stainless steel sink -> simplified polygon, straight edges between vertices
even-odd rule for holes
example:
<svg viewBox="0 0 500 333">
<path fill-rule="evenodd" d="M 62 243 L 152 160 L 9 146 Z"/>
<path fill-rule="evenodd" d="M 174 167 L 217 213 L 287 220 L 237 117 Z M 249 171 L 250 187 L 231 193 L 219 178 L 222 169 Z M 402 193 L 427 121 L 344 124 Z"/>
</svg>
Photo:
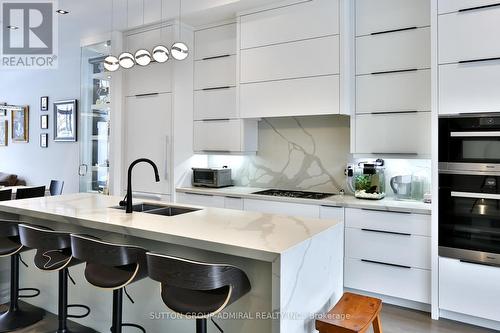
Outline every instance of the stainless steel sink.
<svg viewBox="0 0 500 333">
<path fill-rule="evenodd" d="M 200 209 L 175 206 L 169 206 L 165 205 L 153 204 L 142 203 L 133 205 L 133 212 L 140 212 L 148 214 L 152 214 L 166 216 L 172 216 L 184 214 L 200 210 Z M 115 206 L 110 208 L 116 209 L 125 210 L 126 207 L 119 206 Z"/>
</svg>

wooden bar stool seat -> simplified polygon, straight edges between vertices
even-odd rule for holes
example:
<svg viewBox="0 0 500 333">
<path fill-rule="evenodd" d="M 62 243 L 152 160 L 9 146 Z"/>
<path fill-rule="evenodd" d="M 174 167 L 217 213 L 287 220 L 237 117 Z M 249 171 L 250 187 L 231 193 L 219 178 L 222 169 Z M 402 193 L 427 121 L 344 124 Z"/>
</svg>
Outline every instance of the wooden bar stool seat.
<svg viewBox="0 0 500 333">
<path fill-rule="evenodd" d="M 367 331 L 372 323 L 375 333 L 382 333 L 382 328 L 380 318 L 380 312 L 382 308 L 382 301 L 379 299 L 355 294 L 346 292 L 332 310 L 323 318 L 316 320 L 316 329 L 321 333 L 363 333 Z"/>
</svg>

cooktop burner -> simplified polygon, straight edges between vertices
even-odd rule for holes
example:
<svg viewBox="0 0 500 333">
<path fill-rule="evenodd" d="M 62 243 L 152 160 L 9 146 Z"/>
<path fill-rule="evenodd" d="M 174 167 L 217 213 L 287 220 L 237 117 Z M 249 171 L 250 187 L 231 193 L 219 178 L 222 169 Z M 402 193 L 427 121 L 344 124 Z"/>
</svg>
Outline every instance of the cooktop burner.
<svg viewBox="0 0 500 333">
<path fill-rule="evenodd" d="M 272 189 L 268 189 L 270 190 L 265 190 L 252 193 L 252 194 L 274 196 L 296 198 L 314 199 L 318 200 L 323 199 L 334 195 L 336 194 L 328 193 L 313 192 L 299 191 L 286 190 Z"/>
</svg>

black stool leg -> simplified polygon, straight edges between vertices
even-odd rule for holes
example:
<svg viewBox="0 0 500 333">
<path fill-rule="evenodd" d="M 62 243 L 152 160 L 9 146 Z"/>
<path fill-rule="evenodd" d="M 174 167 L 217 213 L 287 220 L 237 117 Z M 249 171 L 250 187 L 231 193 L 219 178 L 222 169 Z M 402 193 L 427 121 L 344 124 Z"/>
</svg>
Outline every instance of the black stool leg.
<svg viewBox="0 0 500 333">
<path fill-rule="evenodd" d="M 9 332 L 21 328 L 29 326 L 39 321 L 43 318 L 45 311 L 39 308 L 30 305 L 26 305 L 21 308 L 18 303 L 19 293 L 19 254 L 15 254 L 11 256 L 11 270 L 10 293 L 10 299 L 9 310 L 1 315 L 0 316 L 0 332 Z"/>
<path fill-rule="evenodd" d="M 114 333 L 121 333 L 122 331 L 122 316 L 123 288 L 119 288 L 121 289 L 114 290 L 113 293 L 113 304 L 112 323 L 111 332 Z"/>
<path fill-rule="evenodd" d="M 196 319 L 196 333 L 207 333 L 207 319 Z"/>
<path fill-rule="evenodd" d="M 58 328 L 57 333 L 67 333 L 67 310 L 68 288 L 68 275 L 67 268 L 59 271 L 59 284 L 58 307 Z"/>
</svg>

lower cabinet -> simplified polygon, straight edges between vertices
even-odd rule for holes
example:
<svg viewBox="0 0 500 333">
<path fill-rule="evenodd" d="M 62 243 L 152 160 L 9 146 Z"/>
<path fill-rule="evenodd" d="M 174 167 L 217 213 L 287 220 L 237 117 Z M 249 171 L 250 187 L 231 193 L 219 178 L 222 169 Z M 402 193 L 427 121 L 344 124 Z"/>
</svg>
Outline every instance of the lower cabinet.
<svg viewBox="0 0 500 333">
<path fill-rule="evenodd" d="M 244 199 L 244 211 L 254 211 L 272 214 L 290 215 L 311 218 L 319 218 L 320 213 L 320 209 L 318 205 L 314 205 L 293 203 L 285 202 L 269 201 L 250 199 Z"/>
<path fill-rule="evenodd" d="M 181 193 L 177 192 L 177 202 L 189 205 L 194 205 L 207 207 L 220 208 L 224 208 L 224 197 L 211 195 L 207 194 L 191 193 Z"/>
</svg>

